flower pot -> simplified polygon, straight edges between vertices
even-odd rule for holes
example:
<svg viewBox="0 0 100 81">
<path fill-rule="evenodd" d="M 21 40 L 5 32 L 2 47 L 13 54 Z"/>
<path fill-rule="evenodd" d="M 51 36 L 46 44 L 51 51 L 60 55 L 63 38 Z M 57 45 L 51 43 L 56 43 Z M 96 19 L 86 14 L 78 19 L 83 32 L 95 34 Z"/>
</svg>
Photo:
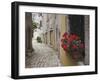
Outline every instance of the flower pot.
<svg viewBox="0 0 100 81">
<path fill-rule="evenodd" d="M 82 62 L 83 61 L 83 57 L 81 52 L 77 51 L 74 51 L 70 53 L 70 56 L 72 60 L 75 65 L 79 65 L 78 61 L 79 63 L 81 61 Z"/>
<path fill-rule="evenodd" d="M 66 55 L 67 63 L 71 63 L 66 65 L 70 66 L 77 66 L 77 61 L 73 59 L 71 54 L 67 52 L 66 51 Z"/>
</svg>

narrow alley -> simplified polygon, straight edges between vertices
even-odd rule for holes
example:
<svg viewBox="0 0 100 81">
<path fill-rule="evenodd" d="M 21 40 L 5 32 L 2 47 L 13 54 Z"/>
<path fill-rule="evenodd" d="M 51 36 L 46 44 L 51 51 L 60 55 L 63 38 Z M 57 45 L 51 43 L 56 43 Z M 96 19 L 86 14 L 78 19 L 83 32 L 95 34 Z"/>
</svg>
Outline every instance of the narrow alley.
<svg viewBox="0 0 100 81">
<path fill-rule="evenodd" d="M 33 39 L 32 43 L 34 47 L 33 46 L 34 50 L 34 53 L 33 51 L 32 56 L 26 58 L 26 68 L 30 68 L 39 67 L 55 67 L 58 66 L 56 67 L 61 66 L 60 60 L 59 60 L 58 56 L 58 52 L 54 50 L 48 46 L 43 43 L 38 43 L 34 40 Z"/>
</svg>

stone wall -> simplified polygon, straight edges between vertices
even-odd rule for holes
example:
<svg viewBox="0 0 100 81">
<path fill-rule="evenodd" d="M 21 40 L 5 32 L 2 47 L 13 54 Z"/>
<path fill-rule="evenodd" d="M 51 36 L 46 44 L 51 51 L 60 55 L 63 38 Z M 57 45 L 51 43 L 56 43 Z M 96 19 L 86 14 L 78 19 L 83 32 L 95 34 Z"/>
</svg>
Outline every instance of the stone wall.
<svg viewBox="0 0 100 81">
<path fill-rule="evenodd" d="M 89 53 L 89 44 L 90 40 L 89 35 L 89 16 L 85 16 L 85 20 L 84 25 L 85 23 L 85 55 L 84 64 L 87 65 L 89 64 L 89 59 L 90 61 L 89 56 L 90 56 Z"/>
<path fill-rule="evenodd" d="M 33 50 L 32 47 L 32 13 L 26 12 L 25 15 L 25 49 L 26 57 L 27 55 L 30 56 L 31 55 Z"/>
</svg>

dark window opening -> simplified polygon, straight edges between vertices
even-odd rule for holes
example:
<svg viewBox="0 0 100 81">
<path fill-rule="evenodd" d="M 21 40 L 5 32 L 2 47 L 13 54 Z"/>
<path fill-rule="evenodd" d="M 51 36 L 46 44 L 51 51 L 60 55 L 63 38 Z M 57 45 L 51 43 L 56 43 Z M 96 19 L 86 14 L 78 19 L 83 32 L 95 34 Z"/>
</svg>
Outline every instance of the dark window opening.
<svg viewBox="0 0 100 81">
<path fill-rule="evenodd" d="M 84 35 L 85 31 L 84 33 L 85 28 L 84 21 L 84 16 L 82 15 L 69 15 L 69 21 L 70 33 L 73 34 L 77 34 L 80 38 L 83 43 L 85 43 L 85 35 L 84 37 L 85 33 Z M 83 53 L 82 52 L 84 58 L 85 54 L 85 49 Z"/>
<path fill-rule="evenodd" d="M 70 33 L 73 34 L 77 34 L 81 39 L 83 43 L 84 41 L 84 16 L 82 15 L 69 15 L 69 19 Z"/>
</svg>

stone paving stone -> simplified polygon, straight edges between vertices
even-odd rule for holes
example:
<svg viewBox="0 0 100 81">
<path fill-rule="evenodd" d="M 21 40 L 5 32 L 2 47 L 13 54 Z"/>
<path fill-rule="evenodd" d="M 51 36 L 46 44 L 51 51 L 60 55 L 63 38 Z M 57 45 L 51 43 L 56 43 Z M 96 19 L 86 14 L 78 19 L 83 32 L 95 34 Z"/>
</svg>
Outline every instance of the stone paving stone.
<svg viewBox="0 0 100 81">
<path fill-rule="evenodd" d="M 54 67 L 61 66 L 60 60 L 59 60 L 58 56 L 58 52 L 53 49 L 47 45 L 46 45 L 42 43 L 33 42 L 34 50 L 34 52 L 33 52 L 31 57 L 26 57 L 26 63 L 25 61 L 26 64 L 26 68 L 30 68 L 39 67 Z"/>
</svg>

